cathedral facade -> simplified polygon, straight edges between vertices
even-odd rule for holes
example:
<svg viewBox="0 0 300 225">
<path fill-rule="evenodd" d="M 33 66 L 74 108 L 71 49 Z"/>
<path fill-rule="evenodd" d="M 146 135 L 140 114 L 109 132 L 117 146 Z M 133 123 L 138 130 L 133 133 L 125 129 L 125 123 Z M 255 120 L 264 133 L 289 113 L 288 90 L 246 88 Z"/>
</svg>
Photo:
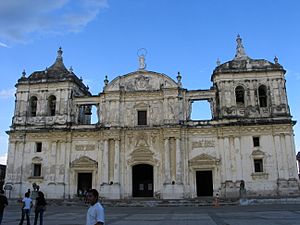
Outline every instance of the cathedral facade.
<svg viewBox="0 0 300 225">
<path fill-rule="evenodd" d="M 239 197 L 241 189 L 245 190 L 248 196 L 287 196 L 299 194 L 299 185 L 295 157 L 295 149 L 292 118 L 288 104 L 285 81 L 285 71 L 275 58 L 274 63 L 261 59 L 253 59 L 247 56 L 240 37 L 238 35 L 236 53 L 232 60 L 222 64 L 219 61 L 211 76 L 212 86 L 206 90 L 189 90 L 183 87 L 180 72 L 175 80 L 164 74 L 146 70 L 145 55 L 139 55 L 139 70 L 117 77 L 111 81 L 105 78 L 103 91 L 97 95 L 92 95 L 83 81 L 74 74 L 72 68 L 67 70 L 63 62 L 61 47 L 53 65 L 42 71 L 37 71 L 26 77 L 25 71 L 16 84 L 15 107 L 11 128 L 8 132 L 9 138 L 8 160 L 6 176 L 6 185 L 11 187 L 11 197 L 20 197 L 34 184 L 38 185 L 48 198 L 74 198 L 90 188 L 96 188 L 104 199 L 126 199 L 136 197 L 148 197 L 166 199 L 179 199 L 218 195 L 223 198 L 232 198 Z M 192 104 L 196 101 L 208 101 L 211 109 L 211 120 L 191 120 Z M 93 111 L 99 121 L 92 124 Z"/>
</svg>

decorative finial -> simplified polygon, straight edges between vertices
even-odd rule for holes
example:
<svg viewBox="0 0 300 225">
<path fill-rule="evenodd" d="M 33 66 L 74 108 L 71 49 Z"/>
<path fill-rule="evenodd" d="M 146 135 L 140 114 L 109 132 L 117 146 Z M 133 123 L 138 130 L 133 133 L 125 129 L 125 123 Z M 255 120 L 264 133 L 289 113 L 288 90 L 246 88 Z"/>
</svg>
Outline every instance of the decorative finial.
<svg viewBox="0 0 300 225">
<path fill-rule="evenodd" d="M 48 72 L 48 67 L 46 67 L 44 72 L 45 72 L 46 75 Z"/>
<path fill-rule="evenodd" d="M 147 50 L 144 48 L 140 48 L 137 53 L 137 54 L 139 58 L 139 70 L 145 70 L 146 66 L 145 59 L 146 54 L 147 56 Z"/>
<path fill-rule="evenodd" d="M 63 55 L 62 47 L 59 47 L 58 51 L 57 52 L 57 60 L 62 60 L 62 53 Z"/>
<path fill-rule="evenodd" d="M 72 66 L 70 66 L 69 71 L 71 73 L 73 73 L 73 69 Z"/>
<path fill-rule="evenodd" d="M 218 57 L 216 63 L 218 67 L 219 65 L 220 67 L 221 63 L 219 59 Z"/>
<path fill-rule="evenodd" d="M 23 69 L 22 76 L 24 79 L 26 76 L 26 74 L 25 69 Z"/>
<path fill-rule="evenodd" d="M 89 90 L 89 86 L 88 85 L 86 86 L 87 90 Z"/>
<path fill-rule="evenodd" d="M 107 86 L 108 82 L 109 82 L 108 77 L 106 74 L 104 82 L 105 86 Z"/>
<path fill-rule="evenodd" d="M 80 76 L 80 81 L 83 81 L 82 76 Z"/>
<path fill-rule="evenodd" d="M 236 51 L 235 59 L 239 60 L 240 59 L 247 59 L 248 57 L 245 52 L 244 45 L 243 47 L 242 40 L 239 34 L 238 35 L 236 40 L 237 44 Z"/>
<path fill-rule="evenodd" d="M 276 55 L 274 58 L 274 62 L 275 64 L 279 64 L 278 61 L 278 59 Z"/>
<path fill-rule="evenodd" d="M 178 72 L 177 79 L 178 87 L 181 87 L 182 85 L 181 81 L 182 77 L 180 73 L 181 72 Z"/>
</svg>

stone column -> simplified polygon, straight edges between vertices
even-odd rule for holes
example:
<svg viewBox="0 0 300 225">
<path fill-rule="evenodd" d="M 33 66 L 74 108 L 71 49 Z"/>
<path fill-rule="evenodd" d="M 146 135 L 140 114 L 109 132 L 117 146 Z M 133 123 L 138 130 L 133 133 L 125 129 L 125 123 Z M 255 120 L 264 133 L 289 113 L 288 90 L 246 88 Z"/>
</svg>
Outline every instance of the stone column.
<svg viewBox="0 0 300 225">
<path fill-rule="evenodd" d="M 27 178 L 26 176 L 29 175 L 25 173 L 25 177 L 24 175 L 25 167 L 26 166 L 24 162 L 24 161 L 26 162 L 25 156 L 26 154 L 25 155 L 26 148 L 25 150 L 26 146 L 26 133 L 23 138 L 24 138 L 23 141 L 19 143 L 19 150 L 21 150 L 21 160 L 17 162 L 19 163 L 17 164 L 21 164 L 20 183 L 20 189 L 19 194 L 22 194 L 23 188 L 23 184 Z M 31 173 L 30 177 L 32 175 Z"/>
<path fill-rule="evenodd" d="M 166 184 L 170 183 L 170 155 L 169 142 L 169 138 L 165 138 L 164 140 L 164 144 L 165 158 L 165 182 Z"/>
<path fill-rule="evenodd" d="M 176 182 L 178 183 L 182 183 L 182 175 L 181 158 L 182 158 L 181 155 L 181 140 L 180 138 L 176 138 Z"/>
<path fill-rule="evenodd" d="M 104 149 L 102 159 L 102 178 L 103 182 L 102 183 L 108 184 L 108 170 L 109 166 L 108 163 L 109 165 L 108 154 L 108 139 L 105 139 L 104 142 Z"/>
<path fill-rule="evenodd" d="M 62 89 L 60 89 L 58 93 L 58 96 L 56 96 L 56 102 L 55 111 L 55 115 L 59 115 L 64 113 L 62 112 L 61 111 L 61 104 L 64 104 L 62 103 L 61 102 Z"/>
<path fill-rule="evenodd" d="M 71 182 L 70 173 L 71 155 L 71 142 L 67 141 L 65 143 L 65 165 L 64 178 L 65 188 L 64 192 L 65 198 L 70 198 L 71 196 Z"/>
<path fill-rule="evenodd" d="M 58 167 L 57 155 L 58 141 L 54 141 L 53 143 L 52 141 L 51 152 L 51 157 L 53 161 L 54 163 L 55 161 L 55 170 L 53 171 L 52 172 L 50 168 L 50 179 L 56 182 L 58 181 L 56 179 L 59 174 Z M 44 175 L 45 177 L 47 176 L 45 175 Z"/>
<path fill-rule="evenodd" d="M 74 121 L 75 119 L 75 124 L 78 124 L 80 112 L 80 105 L 75 105 L 75 113 L 74 118 L 75 116 Z"/>
<path fill-rule="evenodd" d="M 238 180 L 242 180 L 243 178 L 243 169 L 241 159 L 241 150 L 240 139 L 239 137 L 235 137 L 234 140 L 234 148 L 236 155 L 236 179 Z"/>
<path fill-rule="evenodd" d="M 273 96 L 275 105 L 280 105 L 280 102 L 279 89 L 278 83 L 276 79 L 275 78 L 272 82 L 273 88 Z"/>
<path fill-rule="evenodd" d="M 297 169 L 294 162 L 295 160 L 295 148 L 294 150 L 293 145 L 292 136 L 290 134 L 286 134 L 285 137 L 286 152 L 287 156 L 288 164 L 289 168 L 288 169 L 289 174 L 289 178 L 296 178 L 298 177 L 297 173 Z"/>
<path fill-rule="evenodd" d="M 283 161 L 283 166 L 284 178 L 287 179 L 289 178 L 289 174 L 288 169 L 289 171 L 289 165 L 287 165 L 291 162 L 288 162 L 288 158 L 287 154 L 288 154 L 286 147 L 285 137 L 284 134 L 281 134 L 280 137 L 281 148 Z"/>
<path fill-rule="evenodd" d="M 121 140 L 117 139 L 115 141 L 115 147 L 114 164 L 114 183 L 120 183 L 120 141 Z"/>
<path fill-rule="evenodd" d="M 99 125 L 102 121 L 101 122 L 102 118 L 100 116 L 100 104 L 96 104 L 97 114 L 97 122 Z"/>
<path fill-rule="evenodd" d="M 276 158 L 278 165 L 278 178 L 280 179 L 284 178 L 284 173 L 283 160 L 281 148 L 280 138 L 278 134 L 276 134 L 275 136 L 274 134 L 275 149 L 277 157 L 277 160 Z"/>
<path fill-rule="evenodd" d="M 231 173 L 231 167 L 230 152 L 230 148 L 229 137 L 225 137 L 224 140 L 224 152 L 225 162 L 224 160 L 225 164 L 225 175 L 226 179 L 224 180 L 232 180 Z"/>
</svg>

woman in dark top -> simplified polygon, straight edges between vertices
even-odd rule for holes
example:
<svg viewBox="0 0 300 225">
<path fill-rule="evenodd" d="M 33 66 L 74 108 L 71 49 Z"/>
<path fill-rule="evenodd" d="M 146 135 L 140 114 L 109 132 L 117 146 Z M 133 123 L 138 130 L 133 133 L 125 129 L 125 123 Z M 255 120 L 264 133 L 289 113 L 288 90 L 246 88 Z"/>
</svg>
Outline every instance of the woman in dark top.
<svg viewBox="0 0 300 225">
<path fill-rule="evenodd" d="M 43 214 L 45 210 L 46 206 L 46 203 L 43 192 L 39 191 L 38 193 L 38 197 L 36 199 L 35 210 L 35 214 L 34 225 L 37 225 L 38 216 L 40 215 L 40 225 L 43 225 Z"/>
</svg>

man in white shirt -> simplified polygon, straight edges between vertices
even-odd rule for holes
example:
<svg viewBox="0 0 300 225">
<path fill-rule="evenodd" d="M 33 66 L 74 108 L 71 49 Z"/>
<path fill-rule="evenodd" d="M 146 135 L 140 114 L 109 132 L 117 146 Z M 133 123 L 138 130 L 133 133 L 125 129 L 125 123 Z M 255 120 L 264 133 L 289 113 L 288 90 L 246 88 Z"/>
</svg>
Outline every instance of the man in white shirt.
<svg viewBox="0 0 300 225">
<path fill-rule="evenodd" d="M 27 225 L 30 225 L 30 220 L 29 216 L 30 210 L 31 209 L 33 205 L 32 200 L 33 199 L 29 198 L 29 193 L 27 193 L 29 192 L 25 193 L 25 198 L 23 198 L 22 203 L 23 203 L 22 210 L 22 215 L 19 225 L 22 225 L 24 220 L 25 215 L 26 215 Z"/>
<path fill-rule="evenodd" d="M 104 209 L 103 207 L 98 201 L 99 194 L 97 190 L 96 189 L 92 189 L 88 191 L 87 192 L 87 201 L 90 205 L 89 210 L 88 208 L 87 214 L 86 225 L 104 225 Z"/>
</svg>

